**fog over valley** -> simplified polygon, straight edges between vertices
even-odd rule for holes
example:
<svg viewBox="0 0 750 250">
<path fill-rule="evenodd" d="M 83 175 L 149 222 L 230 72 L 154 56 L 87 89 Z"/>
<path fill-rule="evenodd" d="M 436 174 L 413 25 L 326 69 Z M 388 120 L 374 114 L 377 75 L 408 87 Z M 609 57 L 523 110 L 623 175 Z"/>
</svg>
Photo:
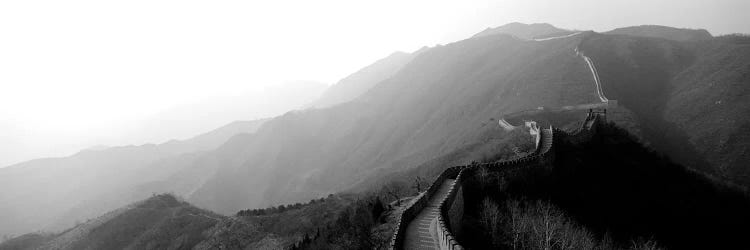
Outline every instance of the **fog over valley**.
<svg viewBox="0 0 750 250">
<path fill-rule="evenodd" d="M 160 120 L 163 113 L 208 99 L 224 99 L 244 93 L 249 97 L 261 94 L 262 87 L 301 79 L 317 81 L 330 85 L 372 62 L 396 51 L 413 52 L 422 47 L 462 40 L 486 28 L 512 22 L 534 23 L 545 22 L 571 29 L 606 31 L 621 27 L 645 24 L 657 24 L 683 28 L 704 28 L 716 35 L 749 32 L 742 10 L 748 4 L 740 0 L 723 0 L 716 3 L 696 1 L 687 4 L 674 0 L 651 3 L 647 9 L 627 1 L 614 1 L 593 11 L 581 11 L 598 5 L 597 1 L 583 0 L 559 2 L 474 1 L 467 3 L 444 1 L 397 1 L 354 3 L 343 1 L 248 3 L 233 2 L 215 5 L 197 2 L 165 1 L 132 1 L 128 3 L 107 4 L 84 0 L 65 3 L 41 0 L 29 2 L 5 2 L 0 7 L 0 29 L 3 33 L 0 63 L 0 135 L 4 142 L 0 147 L 0 167 L 36 158 L 69 155 L 83 149 L 100 145 L 112 146 L 129 144 L 158 143 L 172 136 L 180 138 L 196 135 L 228 120 L 206 121 L 200 130 L 176 127 L 172 129 L 186 133 L 154 135 L 154 131 L 141 131 L 142 127 Z M 279 114 L 279 112 L 264 112 L 233 118 L 239 120 Z M 424 11 L 423 6 L 430 6 L 430 11 Z"/>
<path fill-rule="evenodd" d="M 703 1 L 548 0 L 468 1 L 279 1 L 269 2 L 133 1 L 118 3 L 83 0 L 63 2 L 37 0 L 0 3 L 0 249 L 656 249 L 734 249 L 750 234 L 750 154 L 750 20 L 742 10 L 750 9 L 750 2 L 735 0 Z"/>
</svg>

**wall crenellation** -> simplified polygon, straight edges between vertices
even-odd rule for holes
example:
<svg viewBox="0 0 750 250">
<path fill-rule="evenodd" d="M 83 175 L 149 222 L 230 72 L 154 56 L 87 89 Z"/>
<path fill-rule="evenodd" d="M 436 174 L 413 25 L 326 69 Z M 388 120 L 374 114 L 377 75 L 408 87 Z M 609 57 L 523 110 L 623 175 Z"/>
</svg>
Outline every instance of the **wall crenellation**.
<svg viewBox="0 0 750 250">
<path fill-rule="evenodd" d="M 455 236 L 463 215 L 463 183 L 466 175 L 482 167 L 497 171 L 504 171 L 534 167 L 551 168 L 555 155 L 555 141 L 565 140 L 571 143 L 576 144 L 588 141 L 596 134 L 598 125 L 601 121 L 600 115 L 590 110 L 581 127 L 571 133 L 552 127 L 541 129 L 540 134 L 540 142 L 535 151 L 523 157 L 512 160 L 478 163 L 462 166 L 455 166 L 447 169 L 440 174 L 425 192 L 421 194 L 411 202 L 398 218 L 395 231 L 391 243 L 391 249 L 402 249 L 404 245 L 406 227 L 425 207 L 429 200 L 447 179 L 456 179 L 450 185 L 448 192 L 439 204 L 439 211 L 434 230 L 438 235 L 438 243 L 440 250 L 463 250 Z"/>
</svg>

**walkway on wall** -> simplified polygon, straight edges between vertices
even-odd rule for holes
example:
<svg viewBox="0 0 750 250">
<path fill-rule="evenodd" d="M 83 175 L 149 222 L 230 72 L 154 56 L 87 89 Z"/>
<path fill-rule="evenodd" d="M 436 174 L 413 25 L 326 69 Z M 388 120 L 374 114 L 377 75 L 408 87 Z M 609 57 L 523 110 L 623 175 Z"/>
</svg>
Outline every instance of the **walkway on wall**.
<svg viewBox="0 0 750 250">
<path fill-rule="evenodd" d="M 438 223 L 436 219 L 439 212 L 439 204 L 445 197 L 447 195 L 451 185 L 456 179 L 446 179 L 441 185 L 438 191 L 431 197 L 427 206 L 417 215 L 415 219 L 410 222 L 406 230 L 405 236 L 404 249 L 438 249 L 438 238 L 434 223 Z"/>
<path fill-rule="evenodd" d="M 535 151 L 522 158 L 511 160 L 480 163 L 463 166 L 457 166 L 449 168 L 442 172 L 426 192 L 409 204 L 398 220 L 391 244 L 391 249 L 445 249 L 460 250 L 464 248 L 457 242 L 453 232 L 448 228 L 451 218 L 447 217 L 453 203 L 457 194 L 461 189 L 462 177 L 466 172 L 479 167 L 484 167 L 496 170 L 504 170 L 528 167 L 548 167 L 554 160 L 554 151 L 555 137 L 560 136 L 569 141 L 582 141 L 589 140 L 593 134 L 600 114 L 590 110 L 581 127 L 577 131 L 570 133 L 551 127 L 540 129 L 541 140 Z"/>
<path fill-rule="evenodd" d="M 576 54 L 580 56 L 584 59 L 588 66 L 594 80 L 597 93 L 598 97 L 600 98 L 601 102 L 606 103 L 610 101 L 604 96 L 604 92 L 603 92 L 600 79 L 598 73 L 594 64 L 592 60 L 588 57 L 576 47 L 575 50 Z"/>
<path fill-rule="evenodd" d="M 534 41 L 546 41 L 560 39 L 572 37 L 578 35 L 582 33 L 580 32 L 577 32 L 566 35 L 554 37 L 542 38 L 531 39 Z"/>
</svg>

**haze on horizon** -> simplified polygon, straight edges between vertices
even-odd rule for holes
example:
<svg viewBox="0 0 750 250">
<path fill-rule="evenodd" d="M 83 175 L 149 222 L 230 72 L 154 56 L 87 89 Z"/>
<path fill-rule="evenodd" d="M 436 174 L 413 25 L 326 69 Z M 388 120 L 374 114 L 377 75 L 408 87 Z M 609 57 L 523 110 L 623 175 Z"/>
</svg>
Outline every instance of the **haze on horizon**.
<svg viewBox="0 0 750 250">
<path fill-rule="evenodd" d="M 146 1 L 106 2 L 89 0 L 59 1 L 0 1 L 0 163 L 0 167 L 40 157 L 63 156 L 99 144 L 115 145 L 164 141 L 163 137 L 134 135 L 132 129 L 172 109 L 200 104 L 199 100 L 223 99 L 243 93 L 263 96 L 263 91 L 288 81 L 303 79 L 332 84 L 360 68 L 397 50 L 410 52 L 426 45 L 443 44 L 466 38 L 486 28 L 513 22 L 535 23 L 544 22 L 568 29 L 604 31 L 626 26 L 653 24 L 685 28 L 703 28 L 715 35 L 734 33 L 750 33 L 745 11 L 750 9 L 750 1 L 734 0 L 597 1 L 591 0 L 559 1 L 548 0 L 460 1 L 283 1 L 261 2 L 233 1 Z M 212 126 L 224 122 L 196 119 L 192 122 Z M 249 114 L 235 119 L 259 118 L 262 114 Z"/>
</svg>

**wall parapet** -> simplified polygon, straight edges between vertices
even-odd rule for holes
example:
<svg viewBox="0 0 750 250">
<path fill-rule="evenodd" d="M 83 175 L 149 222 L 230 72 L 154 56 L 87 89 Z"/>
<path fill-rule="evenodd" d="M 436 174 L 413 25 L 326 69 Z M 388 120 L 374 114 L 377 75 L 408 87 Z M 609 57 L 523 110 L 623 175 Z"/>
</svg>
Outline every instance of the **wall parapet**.
<svg viewBox="0 0 750 250">
<path fill-rule="evenodd" d="M 452 234 L 449 212 L 450 207 L 452 206 L 458 193 L 461 188 L 461 181 L 464 175 L 463 174 L 467 168 L 463 167 L 460 171 L 449 189 L 448 193 L 440 203 L 439 206 L 439 212 L 437 218 L 438 222 L 434 224 L 438 228 L 434 228 L 439 237 L 438 242 L 439 248 L 442 250 L 462 250 L 463 248 L 458 242 L 453 233 Z"/>
<path fill-rule="evenodd" d="M 403 211 L 397 220 L 396 226 L 394 232 L 391 242 L 391 249 L 401 249 L 404 243 L 405 231 L 408 225 L 428 204 L 429 200 L 440 187 L 445 180 L 457 176 L 463 166 L 455 166 L 445 170 L 437 177 L 426 191 L 418 195 Z"/>
<path fill-rule="evenodd" d="M 551 167 L 555 157 L 555 141 L 566 140 L 575 143 L 583 142 L 591 139 L 597 130 L 598 124 L 601 120 L 598 115 L 590 111 L 580 128 L 573 132 L 569 133 L 551 126 L 540 130 L 540 142 L 534 151 L 523 157 L 511 160 L 469 164 L 465 166 L 454 166 L 443 171 L 433 182 L 428 189 L 417 197 L 402 213 L 398 218 L 395 231 L 391 243 L 391 249 L 402 249 L 404 245 L 405 231 L 408 225 L 427 205 L 429 200 L 446 180 L 456 178 L 450 185 L 448 192 L 439 204 L 439 212 L 437 218 L 437 223 L 433 224 L 438 237 L 438 245 L 441 250 L 461 250 L 465 248 L 457 241 L 454 229 L 451 225 L 457 225 L 460 221 L 460 217 L 451 217 L 450 211 L 457 197 L 462 197 L 462 187 L 465 176 L 482 167 L 498 171 L 505 171 L 528 167 Z"/>
</svg>

